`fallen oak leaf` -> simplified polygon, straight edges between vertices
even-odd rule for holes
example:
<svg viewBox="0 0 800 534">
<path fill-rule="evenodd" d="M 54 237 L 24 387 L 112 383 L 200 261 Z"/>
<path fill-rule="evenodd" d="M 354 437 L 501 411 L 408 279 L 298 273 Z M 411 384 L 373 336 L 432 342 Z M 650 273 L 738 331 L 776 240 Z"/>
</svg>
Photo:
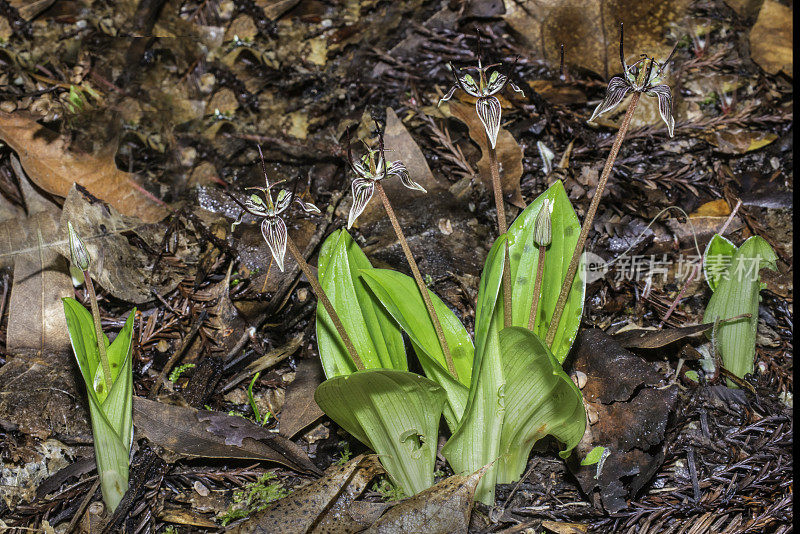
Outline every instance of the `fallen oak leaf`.
<svg viewBox="0 0 800 534">
<path fill-rule="evenodd" d="M 97 154 L 80 154 L 70 150 L 64 138 L 53 131 L 37 123 L 34 117 L 24 113 L 0 113 L 0 136 L 19 156 L 20 162 L 31 180 L 37 185 L 51 194 L 66 197 L 73 183 L 77 182 L 98 197 L 104 199 L 124 214 L 138 217 L 146 222 L 155 222 L 163 218 L 167 212 L 165 204 L 134 181 L 134 175 L 117 169 L 114 159 L 114 147 Z"/>
<path fill-rule="evenodd" d="M 189 407 L 169 405 L 134 396 L 133 401 L 134 423 L 136 430 L 153 443 L 180 457 L 197 458 L 226 458 L 268 460 L 278 463 L 300 472 L 318 474 L 319 470 L 308 458 L 305 452 L 289 440 L 243 418 L 216 412 L 202 411 Z"/>
<path fill-rule="evenodd" d="M 284 534 L 293 534 L 347 532 L 359 532 L 372 522 L 370 515 L 360 516 L 363 511 L 362 507 L 358 508 L 357 514 L 351 514 L 347 511 L 373 478 L 384 471 L 375 455 L 360 455 L 341 466 L 333 466 L 326 471 L 320 479 L 271 504 L 266 508 L 254 514 L 246 521 L 228 531 L 237 534 L 271 534 L 277 532 Z"/>
</svg>

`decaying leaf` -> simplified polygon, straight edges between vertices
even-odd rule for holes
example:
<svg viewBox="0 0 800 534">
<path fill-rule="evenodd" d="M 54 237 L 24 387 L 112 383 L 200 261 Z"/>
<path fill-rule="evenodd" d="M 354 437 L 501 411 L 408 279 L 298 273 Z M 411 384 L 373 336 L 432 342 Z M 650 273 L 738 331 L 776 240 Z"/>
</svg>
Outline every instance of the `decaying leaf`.
<svg viewBox="0 0 800 534">
<path fill-rule="evenodd" d="M 374 517 L 354 517 L 348 512 L 354 500 L 361 494 L 371 480 L 383 471 L 376 455 L 360 455 L 341 466 L 333 466 L 327 470 L 321 478 L 277 501 L 229 531 L 236 534 L 270 534 L 343 533 L 359 532 L 374 521 Z"/>
<path fill-rule="evenodd" d="M 522 175 L 522 149 L 509 131 L 501 127 L 498 135 L 496 147 L 497 157 L 499 163 L 502 189 L 503 195 L 508 202 L 520 208 L 526 207 L 520 188 L 520 179 Z M 451 101 L 441 105 L 443 111 L 448 110 L 456 118 L 468 126 L 470 138 L 481 148 L 482 156 L 477 165 L 480 175 L 488 190 L 492 189 L 489 162 L 489 154 L 485 129 L 478 116 L 473 105 L 455 101 Z"/>
<path fill-rule="evenodd" d="M 314 393 L 317 387 L 325 378 L 319 361 L 315 358 L 308 358 L 299 361 L 297 365 L 295 379 L 287 388 L 283 409 L 280 414 L 280 434 L 289 438 L 321 417 L 323 413 L 314 400 Z"/>
<path fill-rule="evenodd" d="M 54 433 L 82 442 L 91 442 L 87 407 L 78 400 L 84 397 L 75 379 L 75 362 L 70 348 L 61 298 L 74 295 L 66 263 L 54 250 L 45 244 L 54 241 L 59 227 L 57 210 L 25 201 L 32 213 L 28 218 L 5 221 L 0 226 L 0 255 L 6 264 L 13 264 L 14 272 L 9 307 L 6 348 L 13 357 L 0 369 L 0 421 L 6 427 L 17 428 L 24 433 L 44 438 Z"/>
<path fill-rule="evenodd" d="M 664 454 L 662 444 L 668 419 L 677 401 L 677 386 L 662 387 L 663 378 L 650 363 L 624 349 L 610 337 L 600 330 L 591 329 L 582 331 L 576 340 L 574 369 L 586 373 L 587 381 L 582 391 L 589 421 L 584 435 L 577 449 L 581 457 L 597 446 L 605 447 L 608 453 L 604 461 L 595 464 L 582 466 L 575 462 L 568 463 L 584 491 L 590 495 L 598 492 L 602 507 L 613 514 L 627 507 L 627 499 L 635 495 L 653 475 L 662 463 Z"/>
<path fill-rule="evenodd" d="M 717 129 L 712 129 L 702 132 L 700 135 L 705 141 L 718 148 L 720 152 L 727 154 L 741 154 L 759 149 L 770 144 L 778 138 L 777 134 L 771 132 L 747 130 L 733 127 L 735 128 Z"/>
<path fill-rule="evenodd" d="M 665 38 L 669 26 L 685 14 L 688 0 L 670 0 L 654 3 L 626 0 L 548 0 L 522 3 L 511 0 L 505 0 L 506 13 L 504 18 L 514 31 L 518 33 L 528 48 L 530 57 L 543 58 L 552 65 L 558 65 L 561 44 L 565 46 L 565 62 L 570 65 L 586 68 L 606 78 L 622 70 L 619 61 L 619 21 L 625 21 L 625 47 L 631 54 L 646 53 L 663 59 L 668 55 L 674 43 Z"/>
<path fill-rule="evenodd" d="M 174 289 L 187 273 L 161 258 L 156 269 L 155 266 L 164 236 L 164 226 L 143 224 L 139 219 L 122 215 L 117 210 L 91 194 L 81 186 L 75 184 L 70 189 L 64 204 L 60 224 L 62 239 L 54 243 L 54 248 L 68 259 L 70 255 L 66 234 L 67 222 L 71 223 L 83 240 L 92 259 L 89 271 L 93 279 L 114 296 L 125 301 L 139 304 L 153 299 L 153 289 L 164 294 Z M 185 257 L 194 253 L 185 239 L 178 233 L 175 237 L 174 255 Z M 130 235 L 137 236 L 146 247 L 131 245 Z"/>
<path fill-rule="evenodd" d="M 415 496 L 405 500 L 391 508 L 366 531 L 367 534 L 402 534 L 414 532 L 432 534 L 467 533 L 474 494 L 478 483 L 488 468 L 487 466 L 468 476 L 455 475 L 447 478 Z"/>
<path fill-rule="evenodd" d="M 63 138 L 53 131 L 37 123 L 34 117 L 19 113 L 11 114 L 0 112 L 0 136 L 19 156 L 21 164 L 32 181 L 49 193 L 66 197 L 74 182 L 82 185 L 97 197 L 101 198 L 126 215 L 136 216 L 146 222 L 157 222 L 167 214 L 163 203 L 136 183 L 134 176 L 117 168 L 114 159 L 114 147 L 109 147 L 103 154 L 81 154 L 71 151 Z"/>
<path fill-rule="evenodd" d="M 134 396 L 134 423 L 136 430 L 152 442 L 180 457 L 225 458 L 254 459 L 272 461 L 303 473 L 318 473 L 319 471 L 300 448 L 289 440 L 243 418 L 217 412 L 201 411 L 188 407 L 169 405 Z"/>
<path fill-rule="evenodd" d="M 768 73 L 776 75 L 780 70 L 791 77 L 793 72 L 793 30 L 792 25 L 793 17 L 792 8 L 774 0 L 764 0 L 756 22 L 752 28 L 749 35 L 751 58 Z"/>
<path fill-rule="evenodd" d="M 617 333 L 612 338 L 624 348 L 651 349 L 660 348 L 675 342 L 706 331 L 713 327 L 713 322 L 674 328 L 669 328 L 660 330 L 632 329 Z"/>
</svg>

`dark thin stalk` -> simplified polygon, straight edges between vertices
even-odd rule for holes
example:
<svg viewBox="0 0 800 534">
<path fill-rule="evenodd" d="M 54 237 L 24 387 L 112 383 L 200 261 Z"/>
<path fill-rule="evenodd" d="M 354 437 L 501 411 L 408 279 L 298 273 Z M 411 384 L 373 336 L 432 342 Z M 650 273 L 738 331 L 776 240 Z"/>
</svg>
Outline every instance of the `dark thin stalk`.
<svg viewBox="0 0 800 534">
<path fill-rule="evenodd" d="M 106 394 L 110 394 L 113 385 L 111 372 L 106 350 L 100 318 L 99 307 L 98 308 L 96 293 L 90 276 L 88 271 L 83 271 L 86 287 L 89 295 L 89 299 L 95 330 L 98 350 L 105 380 L 105 384 L 107 388 Z"/>
<path fill-rule="evenodd" d="M 487 144 L 489 152 L 490 169 L 497 213 L 498 231 L 501 236 L 507 233 L 507 224 L 505 214 L 499 170 L 499 166 L 497 158 L 496 150 L 492 147 L 487 135 Z M 505 248 L 505 254 L 503 276 L 503 297 L 504 325 L 508 327 L 512 326 L 512 308 L 511 285 L 511 272 L 508 243 L 506 241 Z"/>
<path fill-rule="evenodd" d="M 380 181 L 374 181 L 375 187 L 381 199 L 387 214 L 391 222 L 402 248 L 414 276 L 424 302 L 427 308 L 439 341 L 447 366 L 448 370 L 457 381 L 458 377 L 446 339 L 437 314 L 434 308 L 426 287 L 423 281 L 418 267 L 409 247 L 401 227 L 397 219 L 393 209 Z"/>
<path fill-rule="evenodd" d="M 581 254 L 598 208 L 604 190 L 622 143 L 629 127 L 641 94 L 638 92 L 634 92 L 625 115 L 615 138 L 614 143 L 607 159 L 582 227 L 580 235 L 572 256 L 566 276 L 560 292 L 551 322 L 546 335 L 546 345 L 552 346 L 562 314 L 564 310 L 569 292 L 576 274 Z"/>
<path fill-rule="evenodd" d="M 537 270 L 534 288 L 534 292 L 528 324 L 528 329 L 533 331 L 539 305 L 544 269 L 546 246 L 540 245 L 538 252 L 538 259 Z"/>
<path fill-rule="evenodd" d="M 364 365 L 357 352 L 338 315 L 316 277 L 287 232 L 287 247 L 309 282 L 318 300 L 323 306 L 330 317 L 350 356 L 358 370 L 364 370 Z"/>
</svg>

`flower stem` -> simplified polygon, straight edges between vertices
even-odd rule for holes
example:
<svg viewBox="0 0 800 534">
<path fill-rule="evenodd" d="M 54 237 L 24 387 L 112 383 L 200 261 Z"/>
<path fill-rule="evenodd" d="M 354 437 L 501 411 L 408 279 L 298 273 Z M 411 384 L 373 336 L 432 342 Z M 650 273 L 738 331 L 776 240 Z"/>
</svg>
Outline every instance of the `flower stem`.
<svg viewBox="0 0 800 534">
<path fill-rule="evenodd" d="M 447 366 L 448 370 L 453 377 L 458 381 L 458 375 L 454 365 L 453 360 L 438 317 L 428 293 L 428 290 L 423 281 L 418 267 L 409 247 L 403 232 L 388 198 L 380 182 L 375 180 L 375 187 L 381 199 L 387 214 L 391 222 L 416 281 L 422 297 L 430 316 L 440 344 Z"/>
<path fill-rule="evenodd" d="M 531 310 L 528 323 L 528 329 L 533 332 L 540 299 L 541 289 L 544 271 L 545 253 L 546 246 L 539 246 L 537 266 L 537 270 L 534 288 L 533 298 L 531 306 Z"/>
<path fill-rule="evenodd" d="M 622 143 L 629 127 L 635 110 L 641 95 L 639 92 L 634 92 L 625 115 L 617 133 L 612 147 L 606 162 L 582 226 L 580 234 L 570 262 L 564 283 L 561 288 L 555 309 L 546 336 L 546 344 L 551 347 L 555 338 L 561 316 L 564 310 L 569 292 L 576 274 L 581 254 L 598 208 L 604 190 Z"/>
<path fill-rule="evenodd" d="M 507 233 L 507 224 L 505 214 L 499 170 L 499 166 L 497 158 L 496 149 L 492 147 L 487 135 L 487 143 L 489 154 L 490 171 L 491 175 L 497 214 L 498 230 L 501 236 Z M 505 248 L 505 254 L 503 276 L 503 295 L 504 317 L 504 325 L 508 327 L 512 326 L 511 272 L 508 243 L 506 241 Z"/>
<path fill-rule="evenodd" d="M 341 338 L 353 362 L 358 370 L 364 370 L 364 365 L 332 304 L 320 284 L 318 280 L 287 232 L 287 247 L 309 282 L 319 302 L 321 302 L 332 321 L 337 332 Z"/>
<path fill-rule="evenodd" d="M 89 295 L 89 299 L 97 341 L 98 351 L 102 367 L 107 390 L 106 394 L 110 394 L 113 384 L 111 372 L 104 340 L 96 294 L 91 278 L 88 271 L 83 271 L 85 283 Z"/>
</svg>

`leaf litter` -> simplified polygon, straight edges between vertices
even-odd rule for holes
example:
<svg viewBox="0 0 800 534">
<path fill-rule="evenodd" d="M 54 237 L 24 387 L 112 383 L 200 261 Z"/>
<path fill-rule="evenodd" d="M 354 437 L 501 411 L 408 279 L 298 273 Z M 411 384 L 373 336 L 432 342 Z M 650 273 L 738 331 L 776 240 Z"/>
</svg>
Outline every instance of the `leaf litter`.
<svg viewBox="0 0 800 534">
<path fill-rule="evenodd" d="M 616 19 L 624 18 L 631 46 L 659 56 L 681 39 L 674 78 L 683 83 L 675 139 L 669 142 L 650 123 L 658 114 L 645 112 L 622 152 L 589 249 L 611 258 L 621 236 L 627 244 L 660 208 L 674 204 L 693 215 L 702 247 L 727 217 L 724 213 L 694 214 L 705 203 L 723 198 L 729 210 L 740 195 L 745 204 L 728 231 L 741 240 L 754 233 L 789 244 L 786 201 L 779 196 L 791 191 L 791 102 L 783 32 L 771 31 L 780 2 L 716 5 L 667 2 L 656 11 L 623 0 L 606 5 L 591 4 L 576 12 L 574 3 L 472 2 L 465 12 L 418 2 L 386 4 L 364 1 L 335 12 L 318 2 L 253 2 L 232 9 L 228 2 L 185 2 L 156 14 L 131 1 L 80 12 L 71 4 L 14 11 L 1 8 L 0 109 L 16 117 L 5 133 L 33 182 L 60 205 L 74 180 L 120 212 L 146 221 L 165 210 L 144 192 L 176 207 L 198 194 L 190 177 L 202 177 L 212 195 L 225 180 L 237 191 L 258 184 L 253 141 L 262 141 L 272 174 L 299 182 L 297 190 L 334 211 L 324 219 L 300 221 L 289 231 L 313 262 L 316 248 L 347 211 L 349 180 L 340 149 L 342 125 L 359 122 L 368 101 L 378 121 L 386 108 L 387 139 L 397 132 L 396 150 L 436 184 L 428 198 L 403 203 L 398 210 L 433 286 L 471 330 L 477 276 L 492 239 L 491 201 L 471 175 L 481 159 L 480 139 L 472 142 L 468 126 L 429 111 L 440 95 L 434 85 L 450 82 L 445 64 L 473 62 L 478 25 L 506 62 L 518 54 L 519 77 L 529 83 L 532 93 L 503 113 L 510 143 L 508 164 L 523 205 L 561 175 L 581 217 L 593 189 L 592 172 L 610 146 L 613 122 L 586 128 L 587 107 L 603 96 L 600 81 L 616 71 Z M 525 477 L 499 522 L 483 527 L 491 531 L 586 526 L 591 531 L 659 532 L 675 526 L 726 532 L 765 528 L 784 533 L 791 522 L 791 416 L 791 286 L 788 261 L 763 295 L 760 322 L 778 335 L 767 345 L 759 343 L 753 384 L 757 396 L 674 376 L 682 345 L 697 346 L 702 340 L 684 335 L 699 328 L 707 295 L 692 285 L 673 315 L 673 329 L 639 338 L 635 356 L 617 349 L 603 351 L 629 363 L 639 380 L 611 380 L 621 394 L 598 401 L 597 431 L 646 408 L 678 389 L 674 406 L 646 438 L 654 446 L 640 455 L 629 434 L 615 446 L 632 452 L 630 462 L 607 458 L 600 473 L 598 507 L 546 448 L 536 448 Z M 292 375 L 303 377 L 295 355 L 280 351 L 296 338 L 306 353 L 313 339 L 303 334 L 313 316 L 313 300 L 297 271 L 280 275 L 263 262 L 266 250 L 256 227 L 227 231 L 237 212 L 223 195 L 201 211 L 193 207 L 153 227 L 150 236 L 125 232 L 118 246 L 140 260 L 133 270 L 120 269 L 116 282 L 108 281 L 101 302 L 104 321 L 116 326 L 134 293 L 143 301 L 134 374 L 138 394 L 146 394 L 159 371 L 204 310 L 220 312 L 223 319 L 201 327 L 183 358 L 199 364 L 166 393 L 221 412 L 248 413 L 219 394 L 218 383 L 242 393 L 253 373 L 251 363 L 270 354 L 258 385 L 265 390 L 292 393 Z M 194 481 L 227 495 L 261 475 L 228 458 L 208 464 L 199 457 L 189 469 L 181 462 L 143 471 L 128 521 L 155 531 L 169 523 L 206 525 L 215 512 L 173 497 L 172 488 L 198 496 Z M 588 287 L 585 326 L 654 328 L 680 291 L 680 284 L 655 281 L 649 289 L 632 280 L 608 278 Z M 7 147 L 0 148 L 0 189 L 6 214 L 0 259 L 10 269 L 23 251 L 42 251 L 32 220 L 38 220 L 45 244 L 60 239 L 58 206 L 49 216 L 26 213 Z M 50 434 L 88 444 L 87 425 L 81 435 L 80 393 L 64 382 L 54 388 L 72 393 L 67 403 L 43 387 L 37 412 L 52 416 L 24 418 L 31 427 L 2 425 L 3 462 L 11 449 L 23 455 L 32 437 Z M 3 522 L 33 527 L 67 522 L 92 481 L 81 475 L 47 495 L 0 511 Z M 20 289 L 29 278 L 21 269 L 3 283 L 15 302 L 10 311 L 0 373 L 19 368 L 32 380 L 14 382 L 55 384 L 14 352 L 13 319 L 29 321 L 18 311 L 30 296 Z M 321 469 L 342 457 L 342 439 L 359 448 L 324 417 L 320 441 L 307 442 L 298 430 L 293 441 Z M 374 223 L 355 233 L 374 264 L 398 265 L 400 258 L 389 224 Z M 635 250 L 644 254 L 690 250 L 691 236 L 682 221 L 668 220 Z M 354 529 L 367 529 L 387 507 L 371 493 L 347 505 Z M 568 166 L 546 178 L 534 148 L 538 140 L 560 155 L 574 142 Z M 115 37 L 134 15 L 140 32 L 163 36 L 140 47 Z M 160 257 L 159 267 L 175 276 L 150 297 L 146 267 Z M 70 93 L 81 92 L 84 111 L 67 113 Z M 39 362 L 71 370 L 71 354 Z M 140 439 L 134 463 L 148 459 L 148 441 Z M 566 43 L 564 79 L 558 73 L 558 49 Z M 176 261 L 173 255 L 195 241 L 202 246 Z M 63 264 L 59 283 L 46 288 L 70 289 Z M 623 507 L 613 516 L 602 512 L 605 502 Z M 277 416 L 295 417 L 288 399 Z M 702 371 L 697 360 L 686 360 L 683 369 Z M 42 339 L 31 319 L 30 344 Z M 750 57 L 737 43 L 740 36 L 751 43 Z M 70 169 L 45 175 L 56 161 Z M 234 332 L 225 337 L 226 322 L 236 316 Z M 214 424 L 231 432 L 227 416 Z M 272 467 L 292 481 L 292 470 Z M 103 211 L 92 223 L 107 225 Z M 82 176 L 108 179 L 82 183 Z M 107 127 L 122 117 L 122 129 Z M 509 491 L 498 489 L 498 503 Z"/>
</svg>

